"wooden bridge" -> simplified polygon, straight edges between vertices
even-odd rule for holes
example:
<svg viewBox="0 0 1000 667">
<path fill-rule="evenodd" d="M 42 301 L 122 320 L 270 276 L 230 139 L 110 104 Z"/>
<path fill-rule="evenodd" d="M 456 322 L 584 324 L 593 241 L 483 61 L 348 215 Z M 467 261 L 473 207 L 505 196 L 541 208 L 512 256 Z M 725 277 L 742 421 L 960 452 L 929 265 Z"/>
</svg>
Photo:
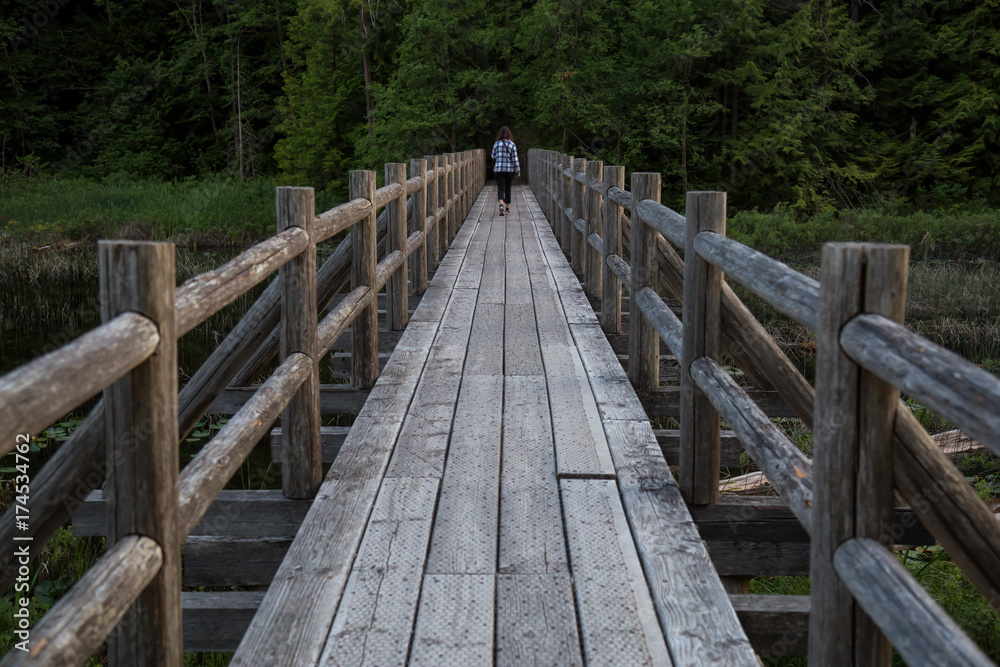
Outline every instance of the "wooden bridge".
<svg viewBox="0 0 1000 667">
<path fill-rule="evenodd" d="M 624 168 L 533 149 L 528 158 L 529 187 L 516 187 L 509 216 L 498 215 L 482 150 L 415 160 L 386 166 L 381 189 L 373 172 L 351 172 L 351 202 L 316 215 L 311 188 L 277 189 L 278 235 L 176 288 L 170 243 L 101 242 L 102 326 L 0 379 L 0 452 L 27 462 L 25 439 L 103 390 L 103 399 L 45 467 L 25 476 L 23 493 L 0 521 L 4 588 L 31 571 L 30 558 L 72 514 L 74 534 L 108 537 L 105 555 L 55 606 L 7 655 L 2 665 L 82 665 L 106 641 L 114 665 L 181 665 L 183 651 L 234 651 L 233 665 L 757 665 L 757 655 L 807 655 L 817 665 L 889 665 L 891 643 L 910 665 L 992 665 L 899 563 L 891 546 L 940 543 L 994 607 L 1000 610 L 1000 525 L 899 399 L 900 389 L 952 420 L 1000 455 L 1000 380 L 902 327 L 908 257 L 906 247 L 844 244 L 825 246 L 819 283 L 725 237 L 725 193 L 689 193 L 683 217 L 660 204 L 659 174 L 633 173 L 626 191 Z M 199 371 L 177 391 L 176 340 L 277 270 L 279 275 Z M 815 392 L 722 278 L 723 274 L 817 334 L 818 366 Z M 223 488 L 269 430 L 272 455 L 281 464 L 282 490 L 238 491 Z M 738 464 L 745 452 L 763 471 L 781 498 L 720 496 L 719 466 Z M 178 444 L 205 413 L 233 415 L 190 463 L 179 469 Z M 810 596 L 749 596 L 748 577 L 811 574 Z M 808 459 L 771 420 L 795 417 L 814 430 L 815 460 Z M 316 245 L 338 240 L 335 252 L 317 269 Z M 323 426 L 324 415 L 355 415 L 351 427 Z M 320 363 L 334 376 L 351 384 L 320 384 Z M 679 430 L 653 429 L 652 423 L 679 420 Z"/>
</svg>

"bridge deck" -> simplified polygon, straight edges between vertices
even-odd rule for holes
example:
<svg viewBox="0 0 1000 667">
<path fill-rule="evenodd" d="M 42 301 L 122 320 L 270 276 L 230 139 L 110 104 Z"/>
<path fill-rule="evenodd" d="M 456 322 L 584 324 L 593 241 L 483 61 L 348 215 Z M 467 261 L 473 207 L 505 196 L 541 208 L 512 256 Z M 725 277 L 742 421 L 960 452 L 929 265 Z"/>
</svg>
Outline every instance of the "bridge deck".
<svg viewBox="0 0 1000 667">
<path fill-rule="evenodd" d="M 352 665 L 612 664 L 616 665 L 757 664 L 660 452 L 648 421 L 530 190 L 516 187 L 509 217 L 496 215 L 495 188 L 486 187 L 449 250 L 339 454 L 234 659 L 233 664 Z"/>
</svg>

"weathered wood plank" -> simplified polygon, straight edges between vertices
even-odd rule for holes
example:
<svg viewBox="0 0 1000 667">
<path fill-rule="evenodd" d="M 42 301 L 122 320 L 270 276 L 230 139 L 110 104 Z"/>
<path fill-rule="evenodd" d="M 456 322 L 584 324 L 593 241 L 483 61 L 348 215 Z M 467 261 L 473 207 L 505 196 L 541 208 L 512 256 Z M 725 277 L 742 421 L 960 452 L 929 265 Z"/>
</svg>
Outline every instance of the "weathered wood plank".
<svg viewBox="0 0 1000 667">
<path fill-rule="evenodd" d="M 298 665 L 317 661 L 330 628 L 367 521 L 408 406 L 416 388 L 418 371 L 426 360 L 416 356 L 405 361 L 412 365 L 407 383 L 378 386 L 387 393 L 381 401 L 376 398 L 358 417 L 337 460 L 331 468 L 264 600 L 233 658 L 232 665 L 282 664 Z M 414 322 L 406 330 L 399 346 L 428 352 L 437 327 Z"/>
<path fill-rule="evenodd" d="M 635 392 L 649 417 L 679 417 L 679 388 L 667 386 L 652 390 Z M 797 416 L 783 399 L 779 393 L 775 391 L 745 388 L 746 393 L 768 417 L 777 418 L 793 418 Z"/>
<path fill-rule="evenodd" d="M 497 579 L 496 666 L 501 667 L 533 666 L 538 667 L 583 665 L 573 595 L 573 587 L 568 573 L 499 575 Z"/>
<path fill-rule="evenodd" d="M 563 572 L 567 566 L 558 488 L 556 480 L 551 421 L 544 378 L 536 376 L 512 376 L 505 378 L 503 429 L 503 443 L 500 508 L 499 572 L 510 574 Z"/>
<path fill-rule="evenodd" d="M 504 332 L 504 375 L 544 375 L 539 339 L 537 331 L 534 306 L 530 302 L 525 304 L 508 302 L 505 307 Z M 531 291 L 526 280 L 524 286 L 530 299 Z"/>
<path fill-rule="evenodd" d="M 473 574 L 432 574 L 424 577 L 419 610 L 413 638 L 409 664 L 416 666 L 438 667 L 442 665 L 487 665 L 492 663 L 494 648 L 494 605 L 495 587 L 494 576 Z"/>
<path fill-rule="evenodd" d="M 321 437 L 321 444 L 322 462 L 327 463 L 333 463 L 351 427 L 323 426 L 320 433 Z M 275 462 L 282 462 L 284 454 L 283 439 L 281 427 L 270 430 L 271 459 Z"/>
<path fill-rule="evenodd" d="M 319 664 L 324 665 L 405 665 L 416 614 L 420 588 L 412 584 L 422 577 L 439 479 L 387 479 L 383 484 L 345 589 Z"/>
<path fill-rule="evenodd" d="M 349 385 L 330 385 L 320 384 L 319 389 L 319 409 L 321 414 L 358 414 L 363 407 L 371 391 L 354 388 Z M 235 415 L 251 398 L 260 387 L 229 387 L 215 402 L 209 410 L 208 414 L 215 415 Z"/>
<path fill-rule="evenodd" d="M 503 304 L 487 303 L 479 302 L 476 307 L 475 316 L 473 320 L 465 366 L 462 374 L 469 375 L 502 375 L 505 358 L 504 349 L 505 308 Z"/>
<path fill-rule="evenodd" d="M 672 665 L 659 625 L 620 501 L 617 486 L 613 480 L 586 480 L 564 479 L 559 482 L 566 519 L 566 529 L 584 654 L 589 664 Z"/>
<path fill-rule="evenodd" d="M 183 608 L 184 652 L 230 652 L 235 650 L 258 608 L 264 596 L 263 592 L 228 591 L 230 592 L 182 592 L 181 596 Z"/>
<path fill-rule="evenodd" d="M 430 574 L 491 574 L 496 571 L 503 390 L 503 378 L 499 376 L 465 376 L 459 396 L 426 570 Z"/>
<path fill-rule="evenodd" d="M 763 656 L 805 656 L 808 650 L 809 596 L 803 595 L 759 595 L 737 594 L 729 597 L 744 629 L 755 651 Z"/>
</svg>

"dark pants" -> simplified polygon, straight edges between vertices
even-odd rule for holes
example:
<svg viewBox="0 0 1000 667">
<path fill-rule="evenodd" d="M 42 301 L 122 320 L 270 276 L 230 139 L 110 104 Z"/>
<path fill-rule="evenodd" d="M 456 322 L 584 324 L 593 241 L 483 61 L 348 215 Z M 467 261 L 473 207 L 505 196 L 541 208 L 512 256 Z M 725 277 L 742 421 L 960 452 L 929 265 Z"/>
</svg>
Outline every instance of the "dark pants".
<svg viewBox="0 0 1000 667">
<path fill-rule="evenodd" d="M 498 200 L 502 200 L 509 206 L 511 200 L 512 186 L 512 182 L 515 175 L 513 172 L 495 172 L 498 189 Z"/>
</svg>

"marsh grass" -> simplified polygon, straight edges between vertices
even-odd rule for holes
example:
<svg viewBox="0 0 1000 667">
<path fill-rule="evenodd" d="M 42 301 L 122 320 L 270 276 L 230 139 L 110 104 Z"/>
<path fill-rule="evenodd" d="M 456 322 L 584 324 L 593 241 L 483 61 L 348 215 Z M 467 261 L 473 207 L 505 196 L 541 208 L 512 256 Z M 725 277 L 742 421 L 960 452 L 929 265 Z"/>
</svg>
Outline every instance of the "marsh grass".
<svg viewBox="0 0 1000 667">
<path fill-rule="evenodd" d="M 272 235 L 275 228 L 274 181 L 262 179 L 243 182 L 222 179 L 192 180 L 176 182 L 118 179 L 99 181 L 84 179 L 33 179 L 15 181 L 8 187 L 0 188 L 0 233 L 8 238 L 34 243 L 84 239 L 109 238 L 172 240 L 179 244 L 196 246 L 245 245 Z M 317 195 L 317 210 L 325 210 L 336 203 L 336 196 L 320 191 Z"/>
</svg>

